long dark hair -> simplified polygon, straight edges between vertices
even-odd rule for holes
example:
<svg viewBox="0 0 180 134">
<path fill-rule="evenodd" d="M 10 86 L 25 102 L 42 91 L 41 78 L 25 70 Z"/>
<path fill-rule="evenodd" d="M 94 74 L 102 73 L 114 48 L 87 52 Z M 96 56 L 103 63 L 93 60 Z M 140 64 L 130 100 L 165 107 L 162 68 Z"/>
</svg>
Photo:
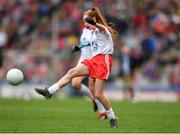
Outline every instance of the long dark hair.
<svg viewBox="0 0 180 134">
<path fill-rule="evenodd" d="M 93 8 L 85 12 L 85 14 L 89 15 L 91 17 L 95 17 L 97 22 L 98 23 L 99 23 L 105 26 L 110 32 L 113 36 L 118 34 L 118 32 L 110 26 L 109 26 L 107 22 L 101 13 L 98 7 L 93 7 Z"/>
</svg>

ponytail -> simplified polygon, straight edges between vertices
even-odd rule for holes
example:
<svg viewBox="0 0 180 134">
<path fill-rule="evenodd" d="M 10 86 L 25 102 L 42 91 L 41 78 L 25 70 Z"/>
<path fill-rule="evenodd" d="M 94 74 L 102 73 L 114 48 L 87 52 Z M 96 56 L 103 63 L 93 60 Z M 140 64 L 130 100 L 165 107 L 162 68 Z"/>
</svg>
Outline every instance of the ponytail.
<svg viewBox="0 0 180 134">
<path fill-rule="evenodd" d="M 110 27 L 105 19 L 102 15 L 98 7 L 94 7 L 91 9 L 95 14 L 95 15 L 97 22 L 103 24 L 110 32 L 113 36 L 116 36 L 118 33 L 116 30 Z"/>
</svg>

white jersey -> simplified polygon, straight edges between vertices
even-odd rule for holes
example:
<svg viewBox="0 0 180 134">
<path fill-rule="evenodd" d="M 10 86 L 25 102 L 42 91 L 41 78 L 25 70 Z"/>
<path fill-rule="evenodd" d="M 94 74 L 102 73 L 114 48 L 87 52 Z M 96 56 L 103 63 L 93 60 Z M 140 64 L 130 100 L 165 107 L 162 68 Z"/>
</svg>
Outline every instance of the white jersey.
<svg viewBox="0 0 180 134">
<path fill-rule="evenodd" d="M 113 42 L 111 34 L 108 29 L 104 26 L 105 30 L 106 31 L 102 32 L 97 28 L 95 30 L 93 34 L 91 42 L 92 56 L 93 57 L 99 54 L 113 54 Z"/>
<path fill-rule="evenodd" d="M 91 45 L 87 46 L 81 48 L 81 53 L 80 58 L 78 64 L 80 63 L 85 59 L 90 59 L 92 57 L 91 50 L 91 46 L 89 46 Z M 92 30 L 85 28 L 84 27 L 82 34 L 80 38 L 80 44 L 83 44 L 83 42 L 87 42 L 90 43 L 93 33 Z"/>
</svg>

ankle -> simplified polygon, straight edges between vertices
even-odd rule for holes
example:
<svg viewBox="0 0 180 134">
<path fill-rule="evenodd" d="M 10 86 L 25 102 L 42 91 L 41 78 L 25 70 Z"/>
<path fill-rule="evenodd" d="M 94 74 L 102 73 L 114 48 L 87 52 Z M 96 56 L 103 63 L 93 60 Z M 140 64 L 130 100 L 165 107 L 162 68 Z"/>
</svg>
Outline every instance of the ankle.
<svg viewBox="0 0 180 134">
<path fill-rule="evenodd" d="M 60 89 L 58 84 L 56 83 L 54 84 L 47 89 L 48 90 L 50 94 L 54 94 L 56 92 Z"/>
</svg>

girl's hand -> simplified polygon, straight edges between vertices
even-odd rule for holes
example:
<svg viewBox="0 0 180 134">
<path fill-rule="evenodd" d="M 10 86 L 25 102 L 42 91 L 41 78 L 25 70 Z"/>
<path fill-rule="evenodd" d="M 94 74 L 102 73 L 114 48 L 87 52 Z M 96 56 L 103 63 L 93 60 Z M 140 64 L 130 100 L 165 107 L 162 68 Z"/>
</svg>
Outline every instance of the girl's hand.
<svg viewBox="0 0 180 134">
<path fill-rule="evenodd" d="M 87 17 L 86 19 L 85 17 L 85 21 L 90 24 L 92 25 L 96 25 L 96 22 L 91 18 Z"/>
<path fill-rule="evenodd" d="M 77 45 L 76 45 L 72 47 L 72 52 L 80 51 L 80 47 Z"/>
</svg>

